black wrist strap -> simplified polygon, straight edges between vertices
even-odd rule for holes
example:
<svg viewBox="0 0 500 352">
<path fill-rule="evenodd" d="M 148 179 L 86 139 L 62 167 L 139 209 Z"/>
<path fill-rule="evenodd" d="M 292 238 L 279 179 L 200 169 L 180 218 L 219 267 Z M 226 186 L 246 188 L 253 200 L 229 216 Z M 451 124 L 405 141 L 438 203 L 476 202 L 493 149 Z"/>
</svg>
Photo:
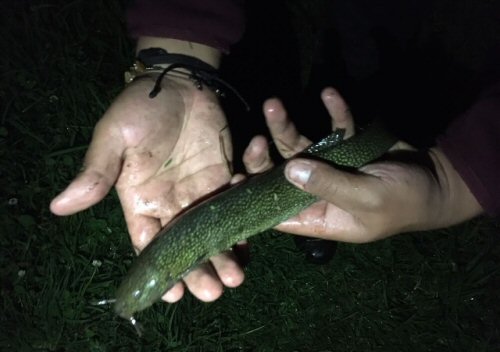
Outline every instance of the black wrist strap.
<svg viewBox="0 0 500 352">
<path fill-rule="evenodd" d="M 171 64 L 182 63 L 190 66 L 195 67 L 200 70 L 217 73 L 217 69 L 211 65 L 197 58 L 188 55 L 168 53 L 165 49 L 159 48 L 150 48 L 139 51 L 137 58 L 139 60 L 148 66 L 153 66 L 163 64 Z"/>
<path fill-rule="evenodd" d="M 248 104 L 235 88 L 221 78 L 217 70 L 212 66 L 201 60 L 191 56 L 180 54 L 171 54 L 161 48 L 150 48 L 139 51 L 137 59 L 147 67 L 153 68 L 157 65 L 164 64 L 170 64 L 161 73 L 158 77 L 152 90 L 149 94 L 149 98 L 154 98 L 161 90 L 161 82 L 166 74 L 173 71 L 177 73 L 187 75 L 194 83 L 197 89 L 202 90 L 204 85 L 211 89 L 219 96 L 224 97 L 225 95 L 224 89 L 231 91 L 244 105 L 247 111 L 251 109 Z M 179 68 L 189 71 L 189 73 L 182 71 L 174 71 Z"/>
</svg>

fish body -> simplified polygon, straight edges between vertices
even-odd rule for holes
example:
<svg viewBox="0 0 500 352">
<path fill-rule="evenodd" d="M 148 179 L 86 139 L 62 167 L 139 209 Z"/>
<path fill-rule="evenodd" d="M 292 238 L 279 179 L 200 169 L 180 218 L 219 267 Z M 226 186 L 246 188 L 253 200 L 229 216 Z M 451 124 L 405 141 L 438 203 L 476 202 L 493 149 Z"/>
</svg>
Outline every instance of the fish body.
<svg viewBox="0 0 500 352">
<path fill-rule="evenodd" d="M 190 271 L 213 256 L 229 248 L 236 243 L 273 227 L 303 210 L 318 200 L 318 198 L 297 188 L 287 181 L 284 175 L 285 163 L 265 173 L 250 177 L 245 181 L 215 195 L 184 212 L 167 225 L 142 252 L 133 264 L 117 291 L 114 309 L 119 316 L 129 320 L 133 318 L 133 314 L 148 307 L 160 299 L 163 294 Z M 396 139 L 379 126 L 375 125 L 367 130 L 346 140 L 342 140 L 344 130 L 338 130 L 307 149 L 302 155 L 326 160 L 342 167 L 358 168 L 378 158 L 396 143 Z"/>
</svg>

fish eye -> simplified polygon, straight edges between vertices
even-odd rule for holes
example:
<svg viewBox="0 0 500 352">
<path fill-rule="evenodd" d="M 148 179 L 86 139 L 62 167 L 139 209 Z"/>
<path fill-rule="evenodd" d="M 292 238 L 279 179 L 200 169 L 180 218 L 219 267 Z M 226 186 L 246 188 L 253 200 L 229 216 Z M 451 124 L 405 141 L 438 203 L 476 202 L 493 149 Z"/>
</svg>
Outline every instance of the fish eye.
<svg viewBox="0 0 500 352">
<path fill-rule="evenodd" d="M 137 299 L 140 298 L 141 294 L 142 296 L 142 291 L 138 289 L 139 290 L 134 291 L 132 295 L 133 295 L 133 297 Z"/>
</svg>

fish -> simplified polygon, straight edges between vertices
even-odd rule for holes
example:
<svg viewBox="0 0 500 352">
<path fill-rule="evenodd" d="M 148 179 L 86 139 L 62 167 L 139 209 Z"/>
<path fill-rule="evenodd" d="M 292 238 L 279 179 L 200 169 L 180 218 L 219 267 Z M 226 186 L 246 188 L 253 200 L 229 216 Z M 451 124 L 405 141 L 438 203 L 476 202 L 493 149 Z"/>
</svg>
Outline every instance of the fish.
<svg viewBox="0 0 500 352">
<path fill-rule="evenodd" d="M 116 314 L 123 318 L 135 323 L 134 314 L 149 307 L 161 299 L 163 295 L 188 273 L 213 256 L 229 248 L 238 242 L 265 231 L 294 216 L 317 201 L 317 197 L 297 188 L 288 182 L 284 174 L 285 162 L 264 173 L 249 177 L 244 181 L 214 195 L 183 212 L 163 228 L 133 262 L 129 271 L 117 289 L 113 308 Z M 303 151 L 300 156 L 327 161 L 335 166 L 354 170 L 381 157 L 396 143 L 397 139 L 379 124 L 374 124 L 364 131 L 344 140 L 345 130 L 339 129 Z"/>
</svg>

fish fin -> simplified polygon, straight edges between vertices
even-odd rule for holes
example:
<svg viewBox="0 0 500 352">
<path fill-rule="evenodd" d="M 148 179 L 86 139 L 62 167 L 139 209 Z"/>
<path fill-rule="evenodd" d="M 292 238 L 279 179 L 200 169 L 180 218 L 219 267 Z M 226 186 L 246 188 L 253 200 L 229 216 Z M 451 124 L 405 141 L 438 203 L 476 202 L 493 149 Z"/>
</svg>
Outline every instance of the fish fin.
<svg viewBox="0 0 500 352">
<path fill-rule="evenodd" d="M 135 330 L 138 336 L 141 337 L 143 336 L 144 329 L 140 323 L 136 320 L 134 316 L 131 316 L 129 320 L 130 324 L 131 323 Z"/>
<path fill-rule="evenodd" d="M 336 129 L 329 135 L 323 138 L 319 141 L 311 145 L 303 151 L 306 153 L 313 154 L 334 146 L 340 143 L 344 139 L 345 133 L 345 129 Z"/>
</svg>

